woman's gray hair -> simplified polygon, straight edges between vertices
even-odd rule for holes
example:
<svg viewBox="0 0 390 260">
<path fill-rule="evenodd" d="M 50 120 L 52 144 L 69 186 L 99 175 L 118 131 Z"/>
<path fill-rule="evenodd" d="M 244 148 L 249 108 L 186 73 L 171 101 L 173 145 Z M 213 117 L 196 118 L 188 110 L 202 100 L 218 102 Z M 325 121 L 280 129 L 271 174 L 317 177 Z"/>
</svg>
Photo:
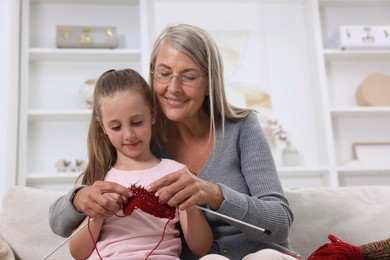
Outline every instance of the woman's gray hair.
<svg viewBox="0 0 390 260">
<path fill-rule="evenodd" d="M 206 98 L 202 108 L 210 115 L 210 131 L 215 136 L 217 126 L 221 126 L 223 131 L 226 119 L 236 120 L 247 115 L 250 110 L 233 107 L 228 104 L 225 92 L 224 84 L 223 61 L 217 45 L 210 35 L 204 29 L 194 26 L 186 24 L 179 24 L 174 26 L 168 26 L 156 39 L 152 52 L 150 62 L 150 70 L 153 70 L 157 56 L 162 46 L 167 45 L 189 56 L 194 63 L 203 71 L 208 75 L 209 81 L 209 98 Z M 150 73 L 150 80 L 151 86 L 153 89 L 153 79 Z"/>
</svg>

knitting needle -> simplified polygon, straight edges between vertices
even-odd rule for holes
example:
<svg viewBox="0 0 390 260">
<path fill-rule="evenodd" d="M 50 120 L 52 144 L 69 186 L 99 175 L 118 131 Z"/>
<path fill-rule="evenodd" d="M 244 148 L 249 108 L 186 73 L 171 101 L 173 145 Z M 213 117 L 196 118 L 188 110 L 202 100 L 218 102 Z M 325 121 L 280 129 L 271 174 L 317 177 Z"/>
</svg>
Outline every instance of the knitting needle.
<svg viewBox="0 0 390 260">
<path fill-rule="evenodd" d="M 53 254 L 67 242 L 78 233 L 88 224 L 88 221 L 85 221 L 87 222 L 82 225 L 66 239 L 60 244 L 52 251 L 45 257 L 41 260 L 45 260 L 47 259 Z M 94 219 L 95 218 L 90 218 L 89 222 L 92 222 Z"/>
<path fill-rule="evenodd" d="M 204 211 L 218 216 L 231 221 L 247 226 L 265 233 L 265 234 L 270 235 L 271 233 L 271 231 L 267 229 L 264 229 L 248 223 L 242 221 L 228 216 L 222 214 L 211 210 L 197 205 L 194 205 L 194 207 Z"/>
</svg>

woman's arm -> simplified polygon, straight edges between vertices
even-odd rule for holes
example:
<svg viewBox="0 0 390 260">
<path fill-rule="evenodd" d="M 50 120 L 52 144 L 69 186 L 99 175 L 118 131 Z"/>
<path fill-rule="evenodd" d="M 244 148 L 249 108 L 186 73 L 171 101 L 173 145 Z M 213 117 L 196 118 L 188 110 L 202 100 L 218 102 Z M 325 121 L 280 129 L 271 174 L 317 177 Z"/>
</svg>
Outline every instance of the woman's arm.
<svg viewBox="0 0 390 260">
<path fill-rule="evenodd" d="M 116 212 L 121 209 L 122 204 L 127 202 L 128 197 L 132 196 L 131 191 L 126 187 L 113 182 L 103 181 L 96 181 L 92 186 L 78 186 L 72 189 L 65 195 L 57 199 L 51 206 L 49 212 L 49 221 L 52 231 L 59 236 L 66 237 L 70 236 L 72 231 L 82 222 L 86 215 L 94 218 L 111 216 Z M 103 196 L 104 193 L 112 193 L 112 196 Z"/>
<path fill-rule="evenodd" d="M 200 205 L 207 204 L 210 208 L 230 217 L 271 231 L 270 236 L 255 229 L 229 221 L 228 222 L 255 241 L 271 243 L 282 243 L 286 241 L 293 219 L 293 214 L 284 195 L 277 173 L 270 148 L 255 114 L 251 114 L 236 122 L 228 122 L 226 126 L 224 140 L 230 140 L 223 143 L 223 149 L 217 153 L 217 156 L 208 160 L 216 163 L 209 165 L 207 171 L 200 174 L 203 180 L 190 173 L 186 174 L 176 172 L 169 174 L 154 182 L 148 187 L 149 191 L 155 191 L 162 203 L 167 203 L 172 206 L 177 205 L 182 210 L 196 204 Z M 213 229 L 218 229 L 219 225 L 212 219 L 208 219 Z"/>
<path fill-rule="evenodd" d="M 183 235 L 190 250 L 196 255 L 200 257 L 207 254 L 211 248 L 213 241 L 213 236 L 212 231 L 207 221 L 204 217 L 203 213 L 199 209 L 191 207 L 186 210 L 180 211 L 179 215 L 180 217 L 180 224 L 182 229 Z"/>
<path fill-rule="evenodd" d="M 235 124 L 228 124 L 225 130 L 225 137 L 238 142 L 224 142 L 224 149 L 220 156 L 219 167 L 213 167 L 213 174 L 223 173 L 229 175 L 229 179 L 219 178 L 216 182 L 221 187 L 224 198 L 223 202 L 217 212 L 271 231 L 270 235 L 265 234 L 239 224 L 230 223 L 239 229 L 249 237 L 254 240 L 269 243 L 284 243 L 288 236 L 290 228 L 293 222 L 293 214 L 290 208 L 287 200 L 283 194 L 283 190 L 279 179 L 271 150 L 256 115 L 252 113 Z"/>
<path fill-rule="evenodd" d="M 64 237 L 68 237 L 72 234 L 72 230 L 79 226 L 86 216 L 82 213 L 78 212 L 74 207 L 72 203 L 73 198 L 75 193 L 80 189 L 86 186 L 78 186 L 73 188 L 66 194 L 60 197 L 50 206 L 49 213 L 49 222 L 51 230 L 57 235 Z"/>
<path fill-rule="evenodd" d="M 79 260 L 88 258 L 91 255 L 95 248 L 95 244 L 99 238 L 100 232 L 103 222 L 103 218 L 96 218 L 90 220 L 88 216 L 82 223 L 83 224 L 89 221 L 89 227 L 85 227 L 81 230 L 73 237 L 71 239 L 69 245 L 70 253 L 75 259 Z M 90 237 L 93 236 L 93 240 L 92 237 Z"/>
</svg>

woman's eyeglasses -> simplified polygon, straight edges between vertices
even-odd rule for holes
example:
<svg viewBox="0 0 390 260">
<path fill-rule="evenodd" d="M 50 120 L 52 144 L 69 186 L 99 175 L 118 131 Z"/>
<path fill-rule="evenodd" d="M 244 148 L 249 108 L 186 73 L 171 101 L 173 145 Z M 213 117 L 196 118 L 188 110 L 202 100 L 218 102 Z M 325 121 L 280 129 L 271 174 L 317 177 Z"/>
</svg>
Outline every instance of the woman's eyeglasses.
<svg viewBox="0 0 390 260">
<path fill-rule="evenodd" d="M 151 73 L 153 74 L 153 78 L 158 82 L 164 84 L 166 84 L 170 82 L 173 77 L 177 78 L 179 82 L 186 86 L 193 87 L 196 85 L 197 81 L 198 81 L 206 77 L 207 75 L 203 76 L 195 75 L 192 73 L 188 72 L 180 73 L 176 75 L 170 72 L 161 70 L 152 70 Z"/>
</svg>

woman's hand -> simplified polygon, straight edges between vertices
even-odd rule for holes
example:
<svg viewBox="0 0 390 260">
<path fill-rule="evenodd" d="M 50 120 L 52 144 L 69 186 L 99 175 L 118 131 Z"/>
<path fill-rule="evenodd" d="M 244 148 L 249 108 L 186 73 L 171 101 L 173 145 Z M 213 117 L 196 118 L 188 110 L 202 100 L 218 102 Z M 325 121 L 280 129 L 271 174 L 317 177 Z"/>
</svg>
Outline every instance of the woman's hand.
<svg viewBox="0 0 390 260">
<path fill-rule="evenodd" d="M 222 192 L 219 185 L 202 180 L 190 172 L 186 167 L 182 169 L 169 174 L 151 183 L 146 189 L 150 192 L 155 192 L 155 195 L 158 196 L 161 203 L 166 203 L 171 206 L 177 206 L 181 210 L 185 210 L 194 205 L 202 205 L 207 204 L 210 208 L 214 210 L 218 209 L 223 200 Z"/>
<path fill-rule="evenodd" d="M 77 191 L 73 199 L 73 205 L 77 211 L 82 212 L 86 215 L 94 218 L 101 217 L 107 218 L 113 215 L 122 208 L 122 205 L 127 202 L 128 198 L 132 196 L 131 191 L 126 187 L 116 183 L 107 181 L 96 181 L 93 185 L 85 187 Z"/>
</svg>

